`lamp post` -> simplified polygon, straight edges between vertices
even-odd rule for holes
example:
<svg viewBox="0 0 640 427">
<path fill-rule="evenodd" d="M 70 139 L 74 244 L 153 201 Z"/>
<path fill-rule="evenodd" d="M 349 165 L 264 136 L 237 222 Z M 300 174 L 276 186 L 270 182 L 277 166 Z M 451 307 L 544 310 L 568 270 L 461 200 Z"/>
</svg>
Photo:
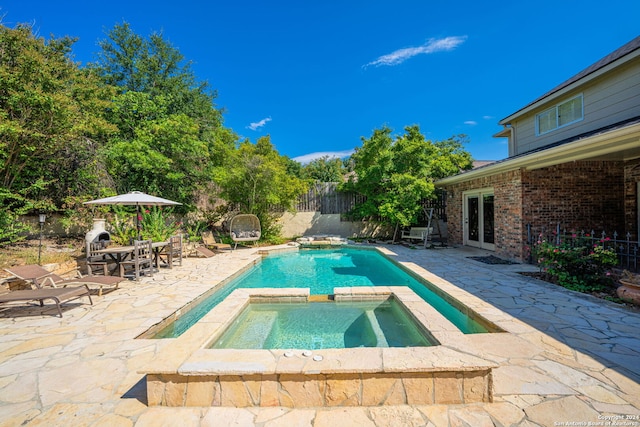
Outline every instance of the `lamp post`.
<svg viewBox="0 0 640 427">
<path fill-rule="evenodd" d="M 38 259 L 38 265 L 41 265 L 41 251 L 42 247 L 43 227 L 46 220 L 46 215 L 44 214 L 39 214 L 40 234 L 39 244 Z"/>
</svg>

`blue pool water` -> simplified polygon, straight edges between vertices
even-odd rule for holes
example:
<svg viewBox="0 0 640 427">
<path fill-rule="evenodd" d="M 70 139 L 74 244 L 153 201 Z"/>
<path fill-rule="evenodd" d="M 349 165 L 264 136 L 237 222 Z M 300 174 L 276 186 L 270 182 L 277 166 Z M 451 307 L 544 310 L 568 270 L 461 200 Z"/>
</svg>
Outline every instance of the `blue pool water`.
<svg viewBox="0 0 640 427">
<path fill-rule="evenodd" d="M 210 348 L 259 349 L 309 349 L 371 347 L 404 347 L 427 346 L 438 344 L 425 334 L 398 303 L 392 299 L 382 301 L 338 303 L 326 302 L 283 304 L 272 304 L 252 303 L 235 319 L 233 323 Z"/>
<path fill-rule="evenodd" d="M 183 315 L 157 333 L 153 338 L 169 338 L 179 336 L 237 288 L 285 288 L 290 287 L 309 288 L 312 295 L 332 294 L 334 287 L 378 286 L 407 286 L 431 305 L 460 329 L 464 333 L 480 333 L 489 332 L 486 327 L 461 311 L 429 288 L 429 284 L 419 280 L 392 262 L 379 252 L 371 249 L 342 247 L 337 249 L 312 249 L 270 254 L 257 264 L 226 284 L 212 295 L 196 305 Z"/>
</svg>

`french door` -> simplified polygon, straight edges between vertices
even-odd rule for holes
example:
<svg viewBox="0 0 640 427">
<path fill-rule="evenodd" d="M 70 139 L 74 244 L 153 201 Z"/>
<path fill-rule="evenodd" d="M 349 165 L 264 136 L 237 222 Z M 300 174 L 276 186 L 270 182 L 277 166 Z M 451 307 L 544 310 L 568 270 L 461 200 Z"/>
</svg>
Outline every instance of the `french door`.
<svg viewBox="0 0 640 427">
<path fill-rule="evenodd" d="M 471 192 L 465 192 L 463 195 L 463 208 L 464 236 L 463 243 L 466 245 L 495 251 L 494 207 L 494 198 L 493 189 L 485 189 Z"/>
</svg>

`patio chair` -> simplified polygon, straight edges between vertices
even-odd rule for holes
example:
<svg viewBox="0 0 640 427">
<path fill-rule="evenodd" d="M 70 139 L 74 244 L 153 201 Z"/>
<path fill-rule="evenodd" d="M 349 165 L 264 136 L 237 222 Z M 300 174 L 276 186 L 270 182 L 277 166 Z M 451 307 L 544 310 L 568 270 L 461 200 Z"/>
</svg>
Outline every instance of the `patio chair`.
<svg viewBox="0 0 640 427">
<path fill-rule="evenodd" d="M 8 291 L 0 294 L 0 304 L 12 302 L 31 301 L 38 301 L 41 307 L 44 307 L 44 300 L 52 300 L 55 304 L 57 308 L 59 316 L 63 317 L 60 303 L 71 301 L 86 296 L 88 297 L 91 305 L 93 305 L 88 286 L 84 285 L 75 287 L 61 288 L 47 288 L 29 289 L 13 291 Z"/>
<path fill-rule="evenodd" d="M 86 258 L 87 272 L 90 277 L 96 274 L 101 274 L 105 276 L 109 275 L 108 264 L 109 266 L 109 259 L 106 254 L 97 252 L 98 251 L 105 248 L 108 243 L 105 241 L 98 241 L 94 242 L 87 242 L 86 247 Z"/>
<path fill-rule="evenodd" d="M 223 244 L 219 235 L 215 235 L 210 231 L 205 231 L 201 233 L 204 246 L 212 250 L 219 251 L 223 249 L 231 249 L 232 245 L 224 243 Z"/>
<path fill-rule="evenodd" d="M 98 287 L 98 296 L 102 296 L 103 291 L 103 287 L 108 286 L 118 290 L 119 283 L 125 278 L 114 276 L 83 276 L 78 269 L 71 270 L 76 276 L 74 277 L 64 278 L 38 265 L 25 265 L 23 266 L 16 266 L 3 269 L 16 278 L 21 280 L 29 284 L 33 287 L 39 289 L 45 288 L 49 286 L 53 288 L 64 288 L 72 286 L 94 286 Z"/>
<path fill-rule="evenodd" d="M 134 248 L 130 259 L 120 263 L 120 276 L 123 277 L 132 276 L 137 282 L 142 275 L 152 275 L 154 266 L 153 258 L 152 241 L 150 240 L 134 240 Z"/>
<path fill-rule="evenodd" d="M 174 263 L 176 263 L 181 266 L 182 264 L 183 253 L 182 250 L 182 235 L 181 234 L 170 237 L 168 245 L 163 248 L 158 254 L 158 261 L 161 261 L 168 265 L 170 269 L 172 268 Z"/>
</svg>

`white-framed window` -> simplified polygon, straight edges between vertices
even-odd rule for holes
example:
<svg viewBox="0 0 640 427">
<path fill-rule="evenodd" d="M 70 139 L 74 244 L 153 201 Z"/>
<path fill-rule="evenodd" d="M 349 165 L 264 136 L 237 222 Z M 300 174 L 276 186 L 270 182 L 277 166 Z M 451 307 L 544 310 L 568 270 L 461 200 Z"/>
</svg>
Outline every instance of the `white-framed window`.
<svg viewBox="0 0 640 427">
<path fill-rule="evenodd" d="M 555 106 L 536 115 L 536 134 L 541 135 L 570 124 L 582 120 L 584 117 L 583 104 L 583 96 L 581 94 Z"/>
</svg>

